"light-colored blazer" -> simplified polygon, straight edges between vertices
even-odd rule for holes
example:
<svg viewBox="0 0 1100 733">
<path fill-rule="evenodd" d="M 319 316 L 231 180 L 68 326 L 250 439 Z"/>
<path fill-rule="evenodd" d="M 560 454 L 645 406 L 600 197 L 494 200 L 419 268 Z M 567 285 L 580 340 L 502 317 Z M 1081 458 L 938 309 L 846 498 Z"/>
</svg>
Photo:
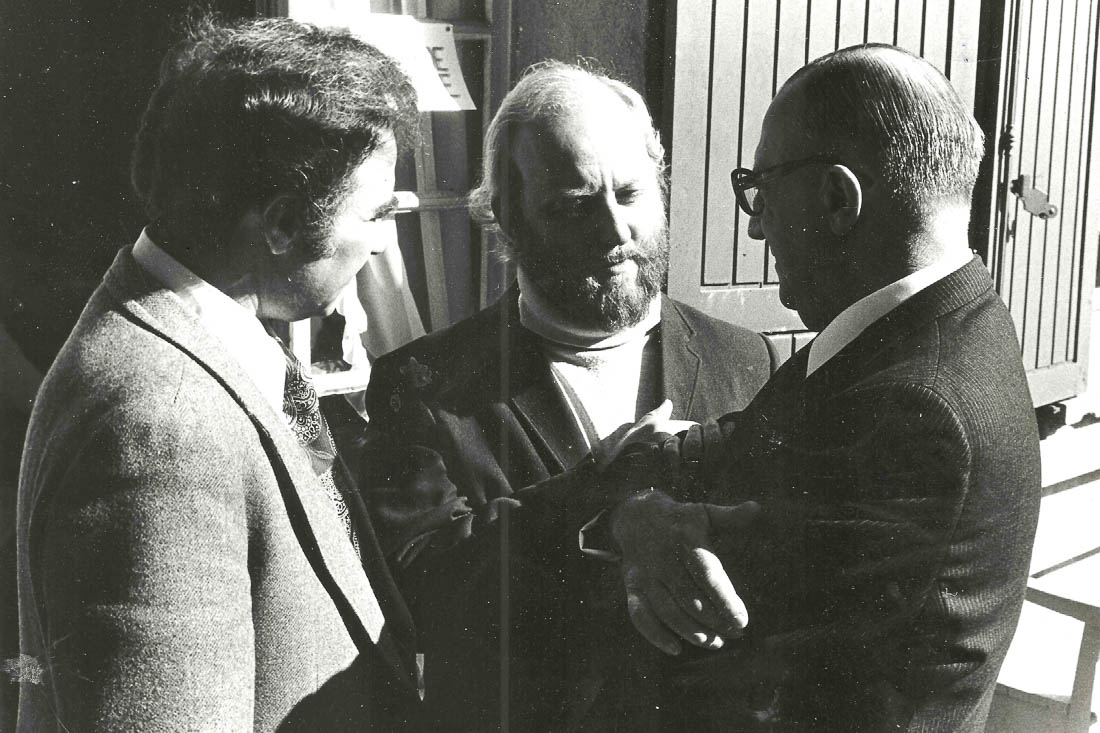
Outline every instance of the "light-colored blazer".
<svg viewBox="0 0 1100 733">
<path fill-rule="evenodd" d="M 306 457 L 278 413 L 179 300 L 138 266 L 128 247 L 121 250 L 44 381 L 31 418 L 20 479 L 17 534 L 21 650 L 23 654 L 19 730 L 239 730 L 369 728 L 394 731 L 418 713 L 411 622 L 389 575 L 361 504 L 351 503 L 363 555 L 361 563 Z"/>
</svg>

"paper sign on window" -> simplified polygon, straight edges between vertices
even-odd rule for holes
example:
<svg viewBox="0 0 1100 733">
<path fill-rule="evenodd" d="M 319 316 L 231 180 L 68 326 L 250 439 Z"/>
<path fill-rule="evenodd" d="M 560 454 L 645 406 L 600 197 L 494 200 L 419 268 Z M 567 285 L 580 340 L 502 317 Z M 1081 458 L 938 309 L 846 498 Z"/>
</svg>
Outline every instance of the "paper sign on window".
<svg viewBox="0 0 1100 733">
<path fill-rule="evenodd" d="M 398 61 L 409 75 L 417 92 L 419 110 L 426 111 L 472 110 L 476 107 L 469 94 L 459 66 L 452 25 L 445 22 L 418 22 L 414 17 L 403 15 L 369 13 L 369 4 L 358 0 L 290 0 L 287 13 L 291 18 L 321 26 L 345 28 Z"/>
</svg>

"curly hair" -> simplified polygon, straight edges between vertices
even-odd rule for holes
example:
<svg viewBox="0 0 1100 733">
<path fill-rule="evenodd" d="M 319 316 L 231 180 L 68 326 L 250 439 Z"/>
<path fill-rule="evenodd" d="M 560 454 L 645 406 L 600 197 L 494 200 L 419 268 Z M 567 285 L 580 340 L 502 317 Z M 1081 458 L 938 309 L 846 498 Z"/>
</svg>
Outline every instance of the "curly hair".
<svg viewBox="0 0 1100 733">
<path fill-rule="evenodd" d="M 185 238 L 199 246 L 223 247 L 228 233 L 247 209 L 282 193 L 296 196 L 306 203 L 306 226 L 323 233 L 347 189 L 350 174 L 392 134 L 403 144 L 412 140 L 416 129 L 416 94 L 407 76 L 392 59 L 344 30 L 323 29 L 284 18 L 255 19 L 225 23 L 206 13 L 185 23 L 183 37 L 164 58 L 158 83 L 145 110 L 132 157 L 131 182 L 154 226 L 171 237 Z M 327 237 L 310 237 L 316 258 L 326 255 Z"/>
</svg>

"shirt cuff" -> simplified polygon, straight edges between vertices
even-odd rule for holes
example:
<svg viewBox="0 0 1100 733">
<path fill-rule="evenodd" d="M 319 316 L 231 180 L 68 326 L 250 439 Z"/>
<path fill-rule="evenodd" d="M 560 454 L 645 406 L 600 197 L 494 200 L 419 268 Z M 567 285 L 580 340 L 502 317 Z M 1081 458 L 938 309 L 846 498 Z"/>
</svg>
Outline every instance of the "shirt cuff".
<svg viewBox="0 0 1100 733">
<path fill-rule="evenodd" d="M 621 560 L 621 554 L 609 549 L 613 545 L 608 524 L 609 520 L 607 510 L 602 510 L 590 520 L 579 530 L 578 537 L 579 548 L 582 553 L 608 562 L 616 562 Z"/>
</svg>

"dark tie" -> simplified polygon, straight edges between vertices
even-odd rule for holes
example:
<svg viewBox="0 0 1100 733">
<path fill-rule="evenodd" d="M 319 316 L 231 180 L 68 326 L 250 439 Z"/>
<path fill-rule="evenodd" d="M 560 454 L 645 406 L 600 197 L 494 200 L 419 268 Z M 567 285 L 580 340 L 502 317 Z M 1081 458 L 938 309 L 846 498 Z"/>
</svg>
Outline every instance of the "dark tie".
<svg viewBox="0 0 1100 733">
<path fill-rule="evenodd" d="M 336 457 L 336 448 L 326 421 L 320 410 L 318 395 L 302 364 L 280 340 L 286 360 L 283 407 L 283 411 L 289 427 L 307 454 L 322 486 L 332 502 L 358 555 L 359 544 L 343 494 L 337 485 L 333 470 Z"/>
</svg>

